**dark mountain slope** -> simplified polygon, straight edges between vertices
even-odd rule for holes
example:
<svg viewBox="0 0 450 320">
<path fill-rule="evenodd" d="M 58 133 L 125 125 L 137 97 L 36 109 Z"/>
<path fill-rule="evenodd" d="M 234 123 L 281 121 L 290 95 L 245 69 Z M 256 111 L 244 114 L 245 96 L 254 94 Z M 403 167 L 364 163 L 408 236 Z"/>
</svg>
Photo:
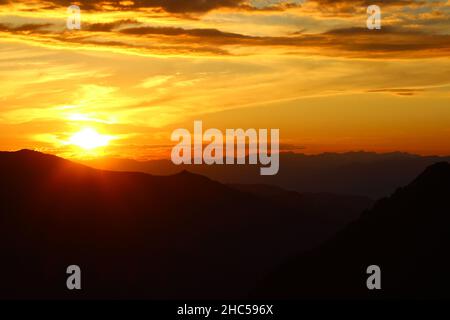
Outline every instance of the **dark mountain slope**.
<svg viewBox="0 0 450 320">
<path fill-rule="evenodd" d="M 357 152 L 350 152 L 346 153 L 326 153 L 314 155 L 287 153 L 280 153 L 280 169 L 278 174 L 274 176 L 260 176 L 259 166 L 251 165 L 228 166 L 214 165 L 176 166 L 169 160 L 155 160 L 142 162 L 124 159 L 100 159 L 84 162 L 90 166 L 102 169 L 146 172 L 152 174 L 166 175 L 175 173 L 185 169 L 224 183 L 239 184 L 264 184 L 273 185 L 303 193 L 307 192 L 343 194 L 355 194 L 375 198 L 381 198 L 393 193 L 398 186 L 407 184 L 411 181 L 426 167 L 440 161 L 450 161 L 450 157 L 422 156 L 399 152 L 385 153 Z"/>
<path fill-rule="evenodd" d="M 52 156 L 26 150 L 12 153 L 0 152 L 0 271 L 3 275 L 0 297 L 7 298 L 161 298 L 234 298 L 245 297 L 250 289 L 273 267 L 303 248 L 309 248 L 320 239 L 316 236 L 312 241 L 305 230 L 320 228 L 320 224 L 311 225 L 308 218 L 311 214 L 295 199 L 284 203 L 252 193 L 241 191 L 200 176 L 186 172 L 164 177 L 140 173 L 100 171 Z M 71 292 L 66 289 L 66 267 L 72 264 L 80 265 L 82 272 L 82 292 Z M 337 202 L 330 206 L 323 205 L 316 213 L 326 218 L 334 213 L 345 221 L 349 221 L 347 214 Z M 350 216 L 370 205 L 369 200 L 357 202 L 350 210 Z M 343 196 L 342 203 L 348 203 Z"/>
<path fill-rule="evenodd" d="M 378 201 L 372 210 L 368 211 L 358 220 L 321 246 L 292 260 L 272 274 L 257 293 L 258 297 L 283 298 L 367 298 L 371 297 L 388 298 L 449 298 L 450 274 L 450 261 L 449 257 L 450 243 L 450 163 L 442 162 L 429 167 L 410 184 L 397 190 L 391 197 Z M 369 291 L 366 286 L 366 268 L 371 264 L 379 265 L 381 269 L 381 290 Z"/>
</svg>

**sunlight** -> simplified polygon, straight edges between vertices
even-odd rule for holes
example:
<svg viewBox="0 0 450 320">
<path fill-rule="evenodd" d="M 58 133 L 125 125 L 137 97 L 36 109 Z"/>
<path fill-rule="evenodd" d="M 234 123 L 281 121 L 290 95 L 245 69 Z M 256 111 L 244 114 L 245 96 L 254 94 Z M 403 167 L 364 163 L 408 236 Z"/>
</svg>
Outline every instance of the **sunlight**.
<svg viewBox="0 0 450 320">
<path fill-rule="evenodd" d="M 90 150 L 95 149 L 95 148 L 107 146 L 112 139 L 112 137 L 107 135 L 103 135 L 99 133 L 94 129 L 90 128 L 85 128 L 80 131 L 72 135 L 69 140 L 69 143 L 77 146 L 83 148 L 81 149 Z"/>
</svg>

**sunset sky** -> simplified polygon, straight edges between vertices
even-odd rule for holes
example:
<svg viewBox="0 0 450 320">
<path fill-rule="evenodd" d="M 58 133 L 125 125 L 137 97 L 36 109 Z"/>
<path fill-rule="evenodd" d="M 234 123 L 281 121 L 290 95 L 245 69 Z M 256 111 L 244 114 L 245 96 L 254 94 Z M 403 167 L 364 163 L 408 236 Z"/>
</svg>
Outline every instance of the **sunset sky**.
<svg viewBox="0 0 450 320">
<path fill-rule="evenodd" d="M 73 142 L 86 130 L 93 130 L 109 142 L 97 149 L 97 155 L 143 159 L 165 157 L 174 143 L 170 141 L 171 132 L 177 128 L 193 129 L 193 120 L 203 120 L 204 128 L 279 128 L 282 150 L 309 153 L 361 150 L 382 152 L 403 151 L 421 154 L 450 155 L 450 1 L 391 0 L 377 1 L 355 0 L 201 0 L 69 1 L 59 0 L 37 1 L 30 0 L 16 1 L 0 0 L 0 150 L 34 149 L 71 158 L 87 155 Z M 382 11 L 382 30 L 370 30 L 366 28 L 367 5 L 378 4 Z M 81 30 L 66 29 L 67 7 L 77 3 L 81 9 Z"/>
</svg>

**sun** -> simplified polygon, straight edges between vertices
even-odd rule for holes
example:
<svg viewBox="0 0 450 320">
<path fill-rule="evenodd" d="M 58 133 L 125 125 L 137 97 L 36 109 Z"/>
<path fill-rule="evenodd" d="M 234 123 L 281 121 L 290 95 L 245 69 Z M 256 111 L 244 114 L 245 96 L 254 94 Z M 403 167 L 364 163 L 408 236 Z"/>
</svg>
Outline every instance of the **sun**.
<svg viewBox="0 0 450 320">
<path fill-rule="evenodd" d="M 105 135 L 98 133 L 95 129 L 91 128 L 85 128 L 80 131 L 72 135 L 69 139 L 69 143 L 77 146 L 85 150 L 92 150 L 96 148 L 101 147 L 107 146 L 112 139 L 112 136 Z"/>
</svg>

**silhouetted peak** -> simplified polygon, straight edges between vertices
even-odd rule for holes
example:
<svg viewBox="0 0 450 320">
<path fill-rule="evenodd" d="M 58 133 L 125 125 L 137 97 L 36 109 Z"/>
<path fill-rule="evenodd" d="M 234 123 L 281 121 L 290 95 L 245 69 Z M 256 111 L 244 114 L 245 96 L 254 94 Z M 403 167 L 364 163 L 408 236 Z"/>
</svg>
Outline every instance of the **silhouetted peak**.
<svg viewBox="0 0 450 320">
<path fill-rule="evenodd" d="M 0 151 L 0 154 L 4 155 L 17 156 L 23 156 L 23 157 L 40 155 L 44 155 L 43 153 L 36 151 L 28 149 L 20 149 L 22 150 L 14 151 Z"/>
<path fill-rule="evenodd" d="M 177 177 L 182 179 L 186 179 L 190 181 L 196 181 L 211 182 L 212 180 L 205 176 L 199 174 L 193 173 L 185 169 L 184 169 L 178 173 L 172 176 Z"/>
<path fill-rule="evenodd" d="M 15 160 L 32 161 L 41 161 L 46 162 L 50 161 L 53 162 L 57 161 L 68 162 L 68 160 L 59 157 L 54 155 L 48 154 L 33 150 L 27 149 L 22 149 L 22 150 L 10 152 L 0 152 L 0 154 L 9 159 Z"/>
<path fill-rule="evenodd" d="M 430 186 L 435 185 L 450 184 L 450 163 L 446 162 L 438 162 L 428 167 L 413 181 L 411 185 L 417 185 Z"/>
<path fill-rule="evenodd" d="M 45 175 L 54 170 L 59 170 L 63 167 L 68 172 L 80 171 L 94 170 L 84 165 L 76 163 L 66 159 L 53 155 L 27 149 L 11 152 L 0 152 L 0 167 L 7 172 L 15 171 L 16 170 L 22 174 L 40 174 Z"/>
<path fill-rule="evenodd" d="M 59 158 L 56 156 L 44 153 L 39 151 L 28 149 L 23 149 L 13 152 L 6 152 L 17 156 L 26 157 L 35 157 L 46 158 L 50 157 L 55 158 Z"/>
<path fill-rule="evenodd" d="M 17 151 L 14 153 L 21 154 L 44 154 L 40 152 L 35 150 L 27 149 L 22 149 Z"/>
<path fill-rule="evenodd" d="M 424 173 L 428 171 L 433 172 L 433 171 L 435 172 L 445 170 L 447 171 L 450 170 L 450 163 L 445 161 L 441 161 L 443 162 L 438 162 L 434 164 L 429 166 L 425 169 Z"/>
<path fill-rule="evenodd" d="M 199 174 L 194 173 L 185 169 L 183 169 L 183 170 L 175 174 L 175 176 L 184 177 L 191 177 L 189 178 L 197 177 L 206 178 L 204 179 L 210 180 L 210 179 Z"/>
<path fill-rule="evenodd" d="M 13 151 L 0 151 L 0 156 L 10 159 L 31 159 L 51 157 L 56 157 L 36 151 L 28 149 L 21 149 L 23 150 Z"/>
</svg>

